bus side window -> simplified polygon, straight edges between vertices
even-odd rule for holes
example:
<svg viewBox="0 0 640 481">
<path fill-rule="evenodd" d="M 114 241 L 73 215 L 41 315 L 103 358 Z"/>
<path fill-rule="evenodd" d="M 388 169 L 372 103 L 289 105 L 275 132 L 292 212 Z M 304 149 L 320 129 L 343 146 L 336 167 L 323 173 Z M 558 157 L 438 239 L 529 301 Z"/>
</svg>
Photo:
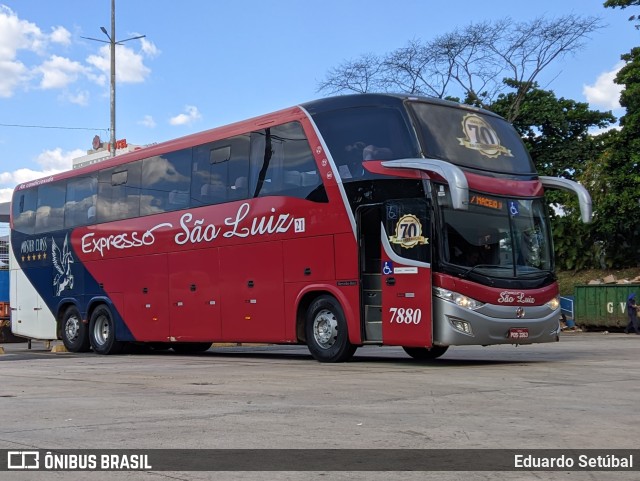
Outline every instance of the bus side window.
<svg viewBox="0 0 640 481">
<path fill-rule="evenodd" d="M 137 161 L 132 163 L 99 171 L 98 178 L 97 222 L 107 222 L 135 217 L 140 214 L 140 207 L 141 199 L 140 193 L 141 161 Z"/>
<path fill-rule="evenodd" d="M 413 142 L 409 133 L 409 127 L 406 123 L 400 110 L 395 108 L 361 107 L 348 109 L 331 111 L 314 115 L 314 118 L 335 162 L 341 177 L 348 182 L 373 175 L 363 169 L 363 162 L 370 160 L 387 160 L 409 158 L 419 156 L 417 145 Z"/>
<path fill-rule="evenodd" d="M 245 134 L 229 139 L 231 142 L 231 152 L 228 169 L 229 200 L 240 200 L 249 198 L 249 166 L 250 138 L 250 134 Z"/>
<path fill-rule="evenodd" d="M 249 197 L 248 181 L 249 169 L 249 134 L 245 134 L 195 147 L 193 153 L 191 189 L 191 206 L 195 207 L 203 205 L 216 204 L 233 200 L 245 199 Z"/>
<path fill-rule="evenodd" d="M 64 225 L 64 212 L 66 189 L 66 182 L 61 182 L 42 185 L 38 188 L 38 206 L 36 212 L 35 229 L 35 233 L 44 233 L 63 229 Z"/>
<path fill-rule="evenodd" d="M 198 146 L 194 147 L 193 152 L 191 182 L 191 194 L 190 205 L 194 207 L 225 202 L 227 198 L 227 175 L 228 163 L 231 149 L 229 145 L 222 145 L 218 142 Z"/>
<path fill-rule="evenodd" d="M 18 232 L 26 234 L 33 234 L 35 225 L 37 198 L 37 190 L 35 189 L 23 191 L 23 192 L 14 196 L 12 205 L 13 215 L 13 228 Z"/>
<path fill-rule="evenodd" d="M 327 202 L 327 197 L 319 175 L 314 157 L 303 129 L 299 122 L 292 122 L 264 130 L 264 154 L 263 159 L 254 154 L 252 144 L 252 177 L 257 177 L 258 188 L 262 180 L 262 188 L 257 190 L 257 196 L 272 195 L 281 195 L 295 197 L 320 202 Z"/>
<path fill-rule="evenodd" d="M 65 209 L 65 227 L 69 228 L 71 227 L 87 225 L 96 222 L 97 177 L 86 177 L 68 181 Z"/>
<path fill-rule="evenodd" d="M 140 206 L 140 215 L 146 215 L 182 209 L 188 207 L 190 195 L 192 162 L 191 155 L 193 149 L 189 148 L 145 159 L 142 162 L 142 174 Z"/>
</svg>

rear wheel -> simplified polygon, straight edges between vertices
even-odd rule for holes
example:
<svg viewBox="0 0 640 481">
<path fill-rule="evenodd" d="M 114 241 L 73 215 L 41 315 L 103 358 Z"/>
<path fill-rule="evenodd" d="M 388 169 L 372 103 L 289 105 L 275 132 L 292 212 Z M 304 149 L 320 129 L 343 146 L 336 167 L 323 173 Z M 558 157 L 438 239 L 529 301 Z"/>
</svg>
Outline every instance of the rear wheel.
<svg viewBox="0 0 640 481">
<path fill-rule="evenodd" d="M 87 324 L 83 322 L 82 317 L 76 306 L 69 306 L 66 310 L 63 316 L 61 326 L 61 338 L 66 349 L 71 352 L 87 352 L 90 348 L 90 342 Z"/>
<path fill-rule="evenodd" d="M 95 309 L 91 316 L 89 331 L 89 337 L 91 346 L 94 351 L 99 354 L 116 354 L 122 351 L 124 343 L 116 340 L 115 324 L 110 310 L 106 305 L 101 305 Z"/>
<path fill-rule="evenodd" d="M 357 348 L 349 342 L 347 323 L 342 309 L 338 301 L 332 296 L 324 295 L 319 297 L 309 306 L 306 316 L 305 331 L 308 348 L 314 358 L 321 362 L 344 362 L 352 357 Z"/>
<path fill-rule="evenodd" d="M 417 360 L 432 360 L 438 358 L 444 354 L 448 350 L 448 346 L 432 346 L 431 348 L 415 347 L 403 347 L 404 350 L 408 355 Z"/>
</svg>

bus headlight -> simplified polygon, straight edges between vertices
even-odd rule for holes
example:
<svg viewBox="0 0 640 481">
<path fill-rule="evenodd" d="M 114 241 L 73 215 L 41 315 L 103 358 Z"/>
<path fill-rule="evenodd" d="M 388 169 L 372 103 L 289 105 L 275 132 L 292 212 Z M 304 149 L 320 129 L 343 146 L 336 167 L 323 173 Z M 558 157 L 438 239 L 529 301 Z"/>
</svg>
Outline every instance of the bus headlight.
<svg viewBox="0 0 640 481">
<path fill-rule="evenodd" d="M 548 302 L 545 304 L 552 310 L 556 310 L 560 306 L 560 302 L 558 297 L 555 297 Z"/>
<path fill-rule="evenodd" d="M 459 306 L 472 310 L 478 309 L 485 304 L 481 302 L 453 291 L 437 287 L 434 287 L 433 292 L 435 296 L 449 302 L 451 302 Z"/>
</svg>

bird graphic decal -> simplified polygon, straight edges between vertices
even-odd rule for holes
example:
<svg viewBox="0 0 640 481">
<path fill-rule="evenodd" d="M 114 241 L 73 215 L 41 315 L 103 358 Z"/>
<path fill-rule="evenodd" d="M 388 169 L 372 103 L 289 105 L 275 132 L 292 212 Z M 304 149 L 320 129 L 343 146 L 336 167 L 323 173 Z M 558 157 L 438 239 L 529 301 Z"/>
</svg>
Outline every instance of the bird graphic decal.
<svg viewBox="0 0 640 481">
<path fill-rule="evenodd" d="M 68 242 L 68 236 L 65 236 L 62 252 L 52 237 L 52 258 L 55 271 L 55 276 L 53 281 L 53 285 L 56 291 L 56 296 L 59 296 L 66 288 L 73 289 L 74 277 L 71 271 L 71 265 L 74 261 Z"/>
</svg>

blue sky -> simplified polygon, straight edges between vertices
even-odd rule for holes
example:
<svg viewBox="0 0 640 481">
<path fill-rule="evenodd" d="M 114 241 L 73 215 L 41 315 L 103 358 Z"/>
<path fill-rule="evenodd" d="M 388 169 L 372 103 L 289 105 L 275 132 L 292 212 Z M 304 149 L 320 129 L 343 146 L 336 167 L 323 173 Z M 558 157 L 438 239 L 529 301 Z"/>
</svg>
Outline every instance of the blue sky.
<svg viewBox="0 0 640 481">
<path fill-rule="evenodd" d="M 159 142 L 283 108 L 323 96 L 316 89 L 330 68 L 366 53 L 385 53 L 406 45 L 411 38 L 427 40 L 473 22 L 511 17 L 514 21 L 527 21 L 543 14 L 550 19 L 569 13 L 600 17 L 606 27 L 593 34 L 579 53 L 549 66 L 538 80 L 543 87 L 554 90 L 558 96 L 589 102 L 592 108 L 623 114 L 617 103 L 618 91 L 611 81 L 620 63 L 620 55 L 640 44 L 640 34 L 626 18 L 638 11 L 602 8 L 603 0 L 538 0 L 532 3 L 509 0 L 450 0 L 446 2 L 423 0 L 266 0 L 181 0 L 116 0 L 117 40 L 144 34 L 146 38 L 125 43 L 117 55 L 117 138 L 139 145 Z M 0 202 L 9 200 L 13 187 L 18 183 L 71 168 L 71 159 L 85 154 L 96 134 L 109 141 L 109 46 L 80 37 L 106 38 L 99 27 L 110 29 L 110 0 L 0 0 Z M 64 129 L 13 127 L 9 125 L 68 127 Z"/>
</svg>

